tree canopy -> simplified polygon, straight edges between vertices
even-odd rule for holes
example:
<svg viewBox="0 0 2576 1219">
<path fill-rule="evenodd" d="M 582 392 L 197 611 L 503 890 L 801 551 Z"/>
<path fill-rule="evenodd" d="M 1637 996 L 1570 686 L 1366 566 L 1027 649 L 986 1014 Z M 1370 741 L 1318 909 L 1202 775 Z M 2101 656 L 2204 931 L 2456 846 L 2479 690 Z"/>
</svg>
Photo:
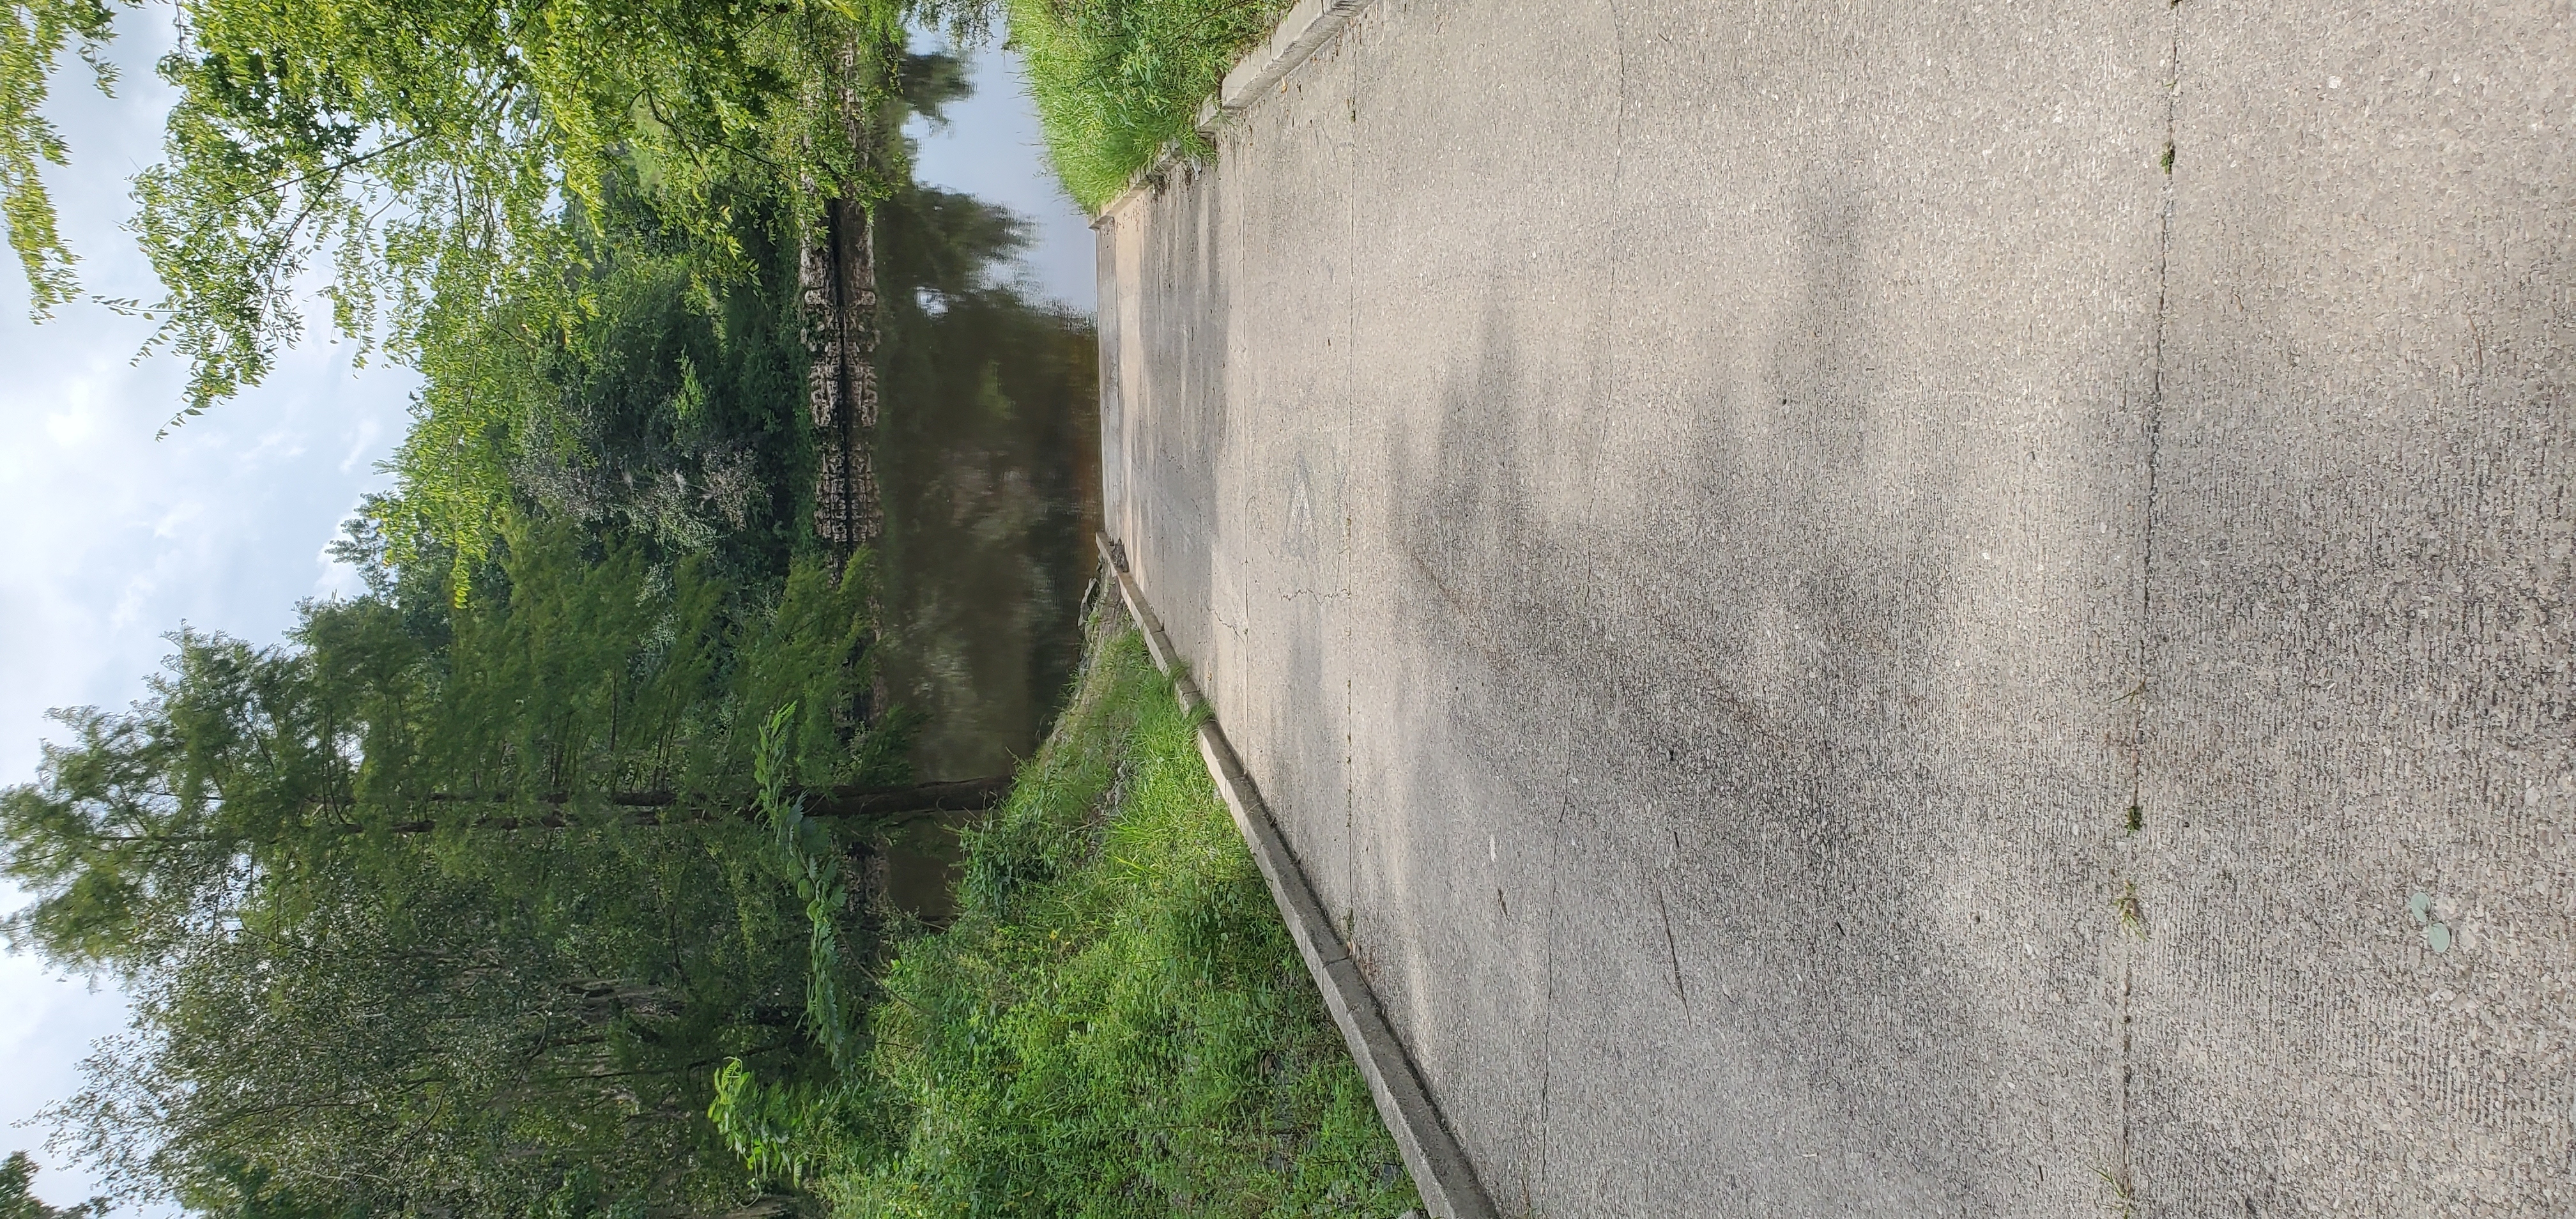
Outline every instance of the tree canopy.
<svg viewBox="0 0 2576 1219">
<path fill-rule="evenodd" d="M 137 235 L 169 295 L 156 305 L 166 339 L 191 362 L 190 413 L 260 378 L 300 324 L 293 292 L 311 260 L 327 259 L 335 324 L 352 337 L 407 343 L 438 312 L 474 311 L 506 289 L 524 299 L 574 257 L 553 217 L 572 202 L 596 206 L 616 165 L 635 162 L 694 233 L 721 248 L 730 236 L 728 189 L 865 180 L 864 154 L 828 96 L 850 60 L 876 46 L 900 11 L 888 5 L 797 0 L 529 0 L 508 4 L 370 0 L 181 0 L 182 45 L 159 69 L 181 96 L 169 119 L 164 161 L 137 177 Z M 585 301 L 558 299 L 559 315 L 576 316 Z"/>
<path fill-rule="evenodd" d="M 561 278 L 580 252 L 559 221 L 569 206 L 600 204 L 612 178 L 635 167 L 669 220 L 721 258 L 734 253 L 734 209 L 750 198 L 809 210 L 836 196 L 875 197 L 893 176 L 867 112 L 892 90 L 906 21 L 975 27 L 986 6 L 960 0 L 173 0 L 180 44 L 157 67 L 179 96 L 167 120 L 163 160 L 137 175 L 135 233 L 165 288 L 161 300 L 112 302 L 159 319 L 158 339 L 191 363 L 183 419 L 259 380 L 301 329 L 304 276 L 318 270 L 338 329 L 406 358 L 440 314 L 473 315 L 499 296 L 551 298 L 557 320 L 581 317 L 590 303 Z M 0 205 L 40 315 L 74 296 L 73 255 L 61 241 L 40 171 L 68 153 L 41 109 L 66 51 L 100 66 L 116 10 L 107 0 L 13 0 L 0 28 Z"/>
<path fill-rule="evenodd" d="M 73 743 L 48 747 L 40 782 L 0 794 L 6 874 L 37 897 L 5 924 L 13 944 L 121 978 L 136 994 L 138 1033 L 106 1044 L 62 1117 L 120 1190 L 166 1193 L 212 1214 L 286 1197 L 353 1213 L 589 1213 L 625 1203 L 723 1210 L 757 1188 L 702 1116 L 716 1066 L 739 1057 L 785 1079 L 809 1071 L 807 914 L 792 893 L 795 872 L 754 819 L 753 753 L 765 718 L 792 704 L 772 762 L 801 786 L 900 779 L 900 756 L 853 711 L 871 681 L 864 641 L 867 571 L 798 563 L 774 595 L 724 583 L 693 560 L 662 568 L 560 521 L 511 529 L 488 590 L 460 605 L 432 581 L 308 607 L 291 641 L 271 648 L 186 631 L 148 699 L 129 710 L 65 712 Z M 857 851 L 866 826 L 843 826 L 823 840 Z M 832 904 L 827 921 L 862 915 Z"/>
<path fill-rule="evenodd" d="M 183 627 L 140 703 L 69 711 L 35 782 L 0 792 L 0 871 L 35 899 L 0 925 L 12 946 L 119 981 L 135 998 L 133 1032 L 101 1043 L 55 1126 L 123 1194 L 163 1197 L 210 1216 L 776 1213 L 777 1163 L 745 1162 L 708 1107 L 746 1122 L 807 1101 L 843 1106 L 836 1129 L 871 1128 L 859 1023 L 890 910 L 868 904 L 885 787 L 905 781 L 912 716 L 888 704 L 880 610 L 897 605 L 913 647 L 980 689 L 993 683 L 954 660 L 1005 634 L 1022 683 L 1051 690 L 1062 673 L 1031 617 L 1070 612 L 1073 581 L 1031 557 L 1049 538 L 1078 554 L 1079 490 L 1022 450 L 1076 436 L 1091 335 L 1075 317 L 1032 307 L 987 273 L 1019 240 L 1008 214 L 909 182 L 901 125 L 965 90 L 956 60 L 903 52 L 903 21 L 973 19 L 977 6 L 892 0 L 176 1 L 180 44 L 158 69 L 177 90 L 163 161 L 137 177 L 137 233 L 167 296 L 133 303 L 194 368 L 182 419 L 259 378 L 297 330 L 301 291 L 320 278 L 340 328 L 424 373 L 412 430 L 339 551 L 368 577 L 365 596 L 310 604 L 276 646 Z M 105 1 L 16 0 L 0 39 L 0 194 L 40 312 L 76 294 L 37 171 L 65 154 L 39 113 L 56 59 L 100 46 L 117 11 Z M 876 447 L 873 398 L 834 423 L 812 414 L 817 248 L 827 248 L 840 388 L 873 393 L 879 369 L 907 404 L 886 486 L 907 523 L 877 550 L 818 529 L 825 466 Z M 883 553 L 962 552 L 984 545 L 1006 578 L 881 580 Z M 32 1163 L 12 1160 L 0 1203 L 27 1200 Z"/>
</svg>

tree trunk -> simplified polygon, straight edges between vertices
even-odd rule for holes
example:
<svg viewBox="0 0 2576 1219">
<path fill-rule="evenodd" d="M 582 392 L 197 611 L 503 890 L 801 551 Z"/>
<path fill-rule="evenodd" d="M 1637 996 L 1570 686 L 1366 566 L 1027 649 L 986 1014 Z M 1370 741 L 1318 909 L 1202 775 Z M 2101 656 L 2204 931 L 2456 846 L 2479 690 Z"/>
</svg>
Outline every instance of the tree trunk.
<svg viewBox="0 0 2576 1219">
<path fill-rule="evenodd" d="M 1008 797 L 1013 776 L 999 775 L 975 779 L 934 782 L 898 788 L 837 787 L 799 792 L 806 816 L 822 818 L 887 817 L 912 814 L 990 810 Z M 656 791 L 610 792 L 602 800 L 607 805 L 631 810 L 629 820 L 640 825 L 711 821 L 728 816 L 757 820 L 762 814 L 755 804 L 736 808 L 682 810 L 675 816 L 667 812 L 679 803 L 676 793 Z M 496 830 L 564 828 L 573 821 L 561 811 L 526 817 L 490 817 L 470 822 L 470 828 Z M 395 823 L 390 829 L 397 834 L 425 833 L 439 828 L 439 821 L 426 819 Z M 489 802 L 490 797 L 442 794 L 429 797 L 433 803 Z M 564 807 L 573 801 L 568 793 L 551 793 L 534 798 L 535 803 Z"/>
</svg>

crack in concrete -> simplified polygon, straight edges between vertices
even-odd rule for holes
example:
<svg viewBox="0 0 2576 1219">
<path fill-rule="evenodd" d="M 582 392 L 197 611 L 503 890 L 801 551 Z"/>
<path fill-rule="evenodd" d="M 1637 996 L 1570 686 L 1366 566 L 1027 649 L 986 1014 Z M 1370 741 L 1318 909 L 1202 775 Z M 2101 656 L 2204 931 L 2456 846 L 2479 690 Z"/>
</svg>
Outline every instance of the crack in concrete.
<svg viewBox="0 0 2576 1219">
<path fill-rule="evenodd" d="M 1686 1016 L 1689 1010 L 1689 1003 L 1678 962 L 1677 943 L 1673 934 L 1667 899 L 1662 885 L 1652 885 L 1656 898 L 1667 947 L 1668 959 L 1671 969 L 1671 976 L 1677 998 L 1682 1004 Z"/>
<path fill-rule="evenodd" d="M 2156 502 L 2161 421 L 2167 383 L 2166 340 L 2170 322 L 2170 266 L 2176 205 L 2175 164 L 2181 68 L 2182 15 L 2179 0 L 2167 6 L 2170 30 L 2165 63 L 2163 142 L 2155 265 L 2156 301 L 2150 348 L 2151 376 L 2144 423 L 2144 482 L 2140 509 L 2138 646 L 2135 683 L 2124 699 L 2130 703 L 2130 798 L 2116 853 L 2123 865 L 2131 865 L 2135 835 L 2143 832 L 2144 760 L 2152 686 Z M 2140 938 L 2120 933 L 2121 959 L 2117 998 L 2119 1081 L 2114 1186 L 2124 1214 L 2133 1213 L 2136 1188 L 2133 1162 L 2135 1109 L 2134 984 Z M 2128 910 L 2135 909 L 2135 875 L 2127 879 Z"/>
<path fill-rule="evenodd" d="M 1556 977 L 1553 952 L 1557 919 L 1560 909 L 1558 898 L 1558 879 L 1562 874 L 1562 835 L 1557 833 L 1570 806 L 1562 803 L 1549 835 L 1551 845 L 1547 902 L 1543 914 L 1544 921 L 1542 975 L 1545 981 L 1539 1042 L 1541 1062 L 1536 1129 L 1538 1140 L 1534 1174 L 1524 1186 L 1523 1210 L 1536 1213 L 1538 1197 L 1545 1196 L 1549 1145 L 1549 1098 L 1554 1057 L 1553 1022 Z"/>
<path fill-rule="evenodd" d="M 1342 435 L 1345 471 L 1337 498 L 1341 521 L 1340 575 L 1343 582 L 1342 599 L 1350 600 L 1354 517 L 1350 503 L 1349 454 L 1354 442 L 1356 418 L 1358 303 L 1354 258 L 1342 275 L 1344 340 L 1341 346 L 1344 368 Z M 1345 177 L 1344 208 L 1346 223 L 1343 251 L 1355 257 L 1358 248 L 1359 150 L 1356 129 L 1363 53 L 1348 26 L 1338 37 L 1347 54 L 1346 100 L 1351 121 L 1343 136 Z M 1342 897 L 1355 910 L 1359 903 L 1356 811 L 1355 680 L 1345 675 L 1342 716 L 1345 823 L 1343 829 L 1345 883 Z M 1352 656 L 1351 636 L 1355 615 L 1341 615 L 1343 636 L 1342 657 Z"/>
</svg>

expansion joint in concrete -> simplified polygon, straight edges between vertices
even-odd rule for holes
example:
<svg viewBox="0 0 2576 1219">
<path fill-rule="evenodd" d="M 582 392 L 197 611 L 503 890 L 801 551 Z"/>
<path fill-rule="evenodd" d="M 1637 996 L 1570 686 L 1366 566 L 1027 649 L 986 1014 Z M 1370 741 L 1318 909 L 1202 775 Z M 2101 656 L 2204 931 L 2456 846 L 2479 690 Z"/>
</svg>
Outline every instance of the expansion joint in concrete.
<svg viewBox="0 0 2576 1219">
<path fill-rule="evenodd" d="M 2116 1143 L 2109 1180 L 2123 1215 L 2133 1213 L 2137 1189 L 2134 1146 L 2136 1065 L 2134 988 L 2138 954 L 2149 927 L 2138 893 L 2136 839 L 2144 830 L 2146 787 L 2145 755 L 2154 696 L 2157 491 L 2162 415 L 2168 386 L 2167 345 L 2171 323 L 2170 276 L 2176 206 L 2175 178 L 2182 39 L 2180 0 L 2172 0 L 2167 15 L 2169 30 L 2160 93 L 2163 105 L 2154 268 L 2155 303 L 2150 340 L 2150 381 L 2141 427 L 2142 486 L 2138 540 L 2138 619 L 2136 625 L 2136 677 L 2130 693 L 2129 802 L 2120 835 L 2114 901 L 2121 945 L 2116 1006 L 2118 1061 Z"/>
</svg>

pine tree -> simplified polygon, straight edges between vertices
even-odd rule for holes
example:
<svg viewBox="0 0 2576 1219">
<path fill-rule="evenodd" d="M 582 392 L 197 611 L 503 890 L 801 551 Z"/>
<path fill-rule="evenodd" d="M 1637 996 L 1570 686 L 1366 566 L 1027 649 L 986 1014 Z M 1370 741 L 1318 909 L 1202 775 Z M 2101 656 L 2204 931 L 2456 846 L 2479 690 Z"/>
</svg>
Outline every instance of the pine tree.
<svg viewBox="0 0 2576 1219">
<path fill-rule="evenodd" d="M 712 1214 L 756 1199 L 759 1188 L 704 1118 L 715 1069 L 736 1058 L 786 1080 L 823 1070 L 808 1012 L 810 913 L 758 810 L 751 767 L 763 720 L 792 704 L 776 746 L 786 776 L 817 793 L 901 777 L 892 742 L 842 713 L 867 687 L 865 568 L 799 564 L 772 600 L 712 578 L 694 561 L 661 568 L 559 522 L 512 529 L 497 571 L 460 606 L 443 585 L 309 605 L 289 642 L 272 648 L 186 631 L 148 698 L 126 712 L 70 711 L 73 742 L 47 748 L 40 782 L 0 794 L 6 874 L 37 897 L 6 924 L 12 940 L 65 967 L 108 973 L 135 995 L 136 1030 L 99 1048 L 85 1089 L 54 1114 L 119 1191 L 166 1195 L 215 1214 L 256 1206 L 356 1213 L 591 1214 L 627 1205 Z M 872 824 L 843 817 L 808 836 L 858 863 Z M 870 942 L 864 906 L 826 907 L 843 943 Z M 850 954 L 837 986 L 863 994 L 865 954 Z"/>
</svg>

